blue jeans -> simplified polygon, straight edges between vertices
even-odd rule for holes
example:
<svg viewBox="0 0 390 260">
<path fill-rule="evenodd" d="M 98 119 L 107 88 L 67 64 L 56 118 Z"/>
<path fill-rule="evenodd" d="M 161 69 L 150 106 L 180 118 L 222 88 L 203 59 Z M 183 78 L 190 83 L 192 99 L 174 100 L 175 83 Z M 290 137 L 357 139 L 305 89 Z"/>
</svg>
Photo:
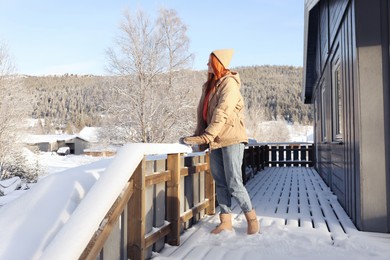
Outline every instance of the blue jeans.
<svg viewBox="0 0 390 260">
<path fill-rule="evenodd" d="M 221 214 L 227 213 L 231 213 L 231 196 L 233 196 L 237 201 L 243 212 L 246 213 L 252 210 L 252 204 L 248 193 L 242 181 L 242 172 L 241 168 L 242 164 L 245 145 L 241 143 L 217 149 L 210 151 L 210 162 L 211 172 L 215 182 L 217 200 L 221 210 Z"/>
</svg>

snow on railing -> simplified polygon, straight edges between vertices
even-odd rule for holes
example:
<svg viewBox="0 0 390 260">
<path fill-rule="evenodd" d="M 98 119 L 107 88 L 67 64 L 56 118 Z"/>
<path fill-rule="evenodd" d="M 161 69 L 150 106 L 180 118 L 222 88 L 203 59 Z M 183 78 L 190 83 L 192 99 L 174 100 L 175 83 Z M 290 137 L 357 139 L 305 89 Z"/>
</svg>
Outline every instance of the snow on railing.
<svg viewBox="0 0 390 260">
<path fill-rule="evenodd" d="M 187 146 L 179 144 L 129 144 L 121 148 L 113 161 L 78 206 L 70 218 L 52 241 L 44 251 L 41 259 L 78 259 L 89 242 L 94 233 L 99 227 L 102 220 L 122 191 L 127 182 L 145 155 L 160 154 L 183 153 L 191 153 L 192 149 Z"/>
</svg>

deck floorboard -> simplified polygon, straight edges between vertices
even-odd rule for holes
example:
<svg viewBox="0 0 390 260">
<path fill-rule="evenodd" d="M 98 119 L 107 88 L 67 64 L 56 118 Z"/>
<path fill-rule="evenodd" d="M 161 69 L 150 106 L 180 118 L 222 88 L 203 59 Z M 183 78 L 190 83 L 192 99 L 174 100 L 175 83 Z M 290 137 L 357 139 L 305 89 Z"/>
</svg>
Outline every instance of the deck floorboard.
<svg viewBox="0 0 390 260">
<path fill-rule="evenodd" d="M 219 223 L 218 214 L 211 216 L 206 216 L 190 229 L 184 232 L 181 237 L 181 245 L 177 247 L 168 247 L 157 255 L 177 259 L 208 259 L 212 260 L 223 259 L 250 259 L 245 255 L 251 255 L 253 248 L 248 246 L 248 250 L 238 250 L 234 246 L 238 239 L 248 239 L 248 244 L 259 243 L 259 250 L 269 257 L 274 253 L 280 256 L 280 252 L 268 252 L 263 243 L 267 241 L 267 236 L 276 236 L 286 232 L 294 232 L 304 237 L 312 237 L 321 238 L 321 243 L 337 246 L 338 241 L 343 241 L 353 234 L 360 233 L 342 208 L 334 195 L 313 168 L 303 167 L 270 167 L 258 173 L 247 183 L 246 187 L 251 197 L 253 205 L 256 210 L 261 226 L 260 234 L 253 236 L 246 236 L 246 222 L 244 214 L 233 198 L 232 208 L 234 232 L 228 232 L 224 234 L 223 242 L 216 236 L 208 233 Z M 222 255 L 217 254 L 221 248 L 225 248 Z M 299 245 L 299 240 L 292 243 Z"/>
</svg>

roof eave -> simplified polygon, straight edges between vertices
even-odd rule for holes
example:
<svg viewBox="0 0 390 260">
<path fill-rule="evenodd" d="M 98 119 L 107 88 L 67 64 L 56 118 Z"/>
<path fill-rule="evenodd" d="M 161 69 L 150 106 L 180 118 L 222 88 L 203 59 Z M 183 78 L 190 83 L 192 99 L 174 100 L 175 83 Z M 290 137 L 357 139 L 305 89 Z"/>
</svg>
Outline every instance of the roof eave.
<svg viewBox="0 0 390 260">
<path fill-rule="evenodd" d="M 312 103 L 312 92 L 314 83 L 315 73 L 315 60 L 316 38 L 317 40 L 316 33 L 314 36 L 312 31 L 316 32 L 318 25 L 318 4 L 321 0 L 305 0 L 304 27 L 304 45 L 303 76 L 302 95 L 302 99 L 306 105 L 307 104 Z"/>
</svg>

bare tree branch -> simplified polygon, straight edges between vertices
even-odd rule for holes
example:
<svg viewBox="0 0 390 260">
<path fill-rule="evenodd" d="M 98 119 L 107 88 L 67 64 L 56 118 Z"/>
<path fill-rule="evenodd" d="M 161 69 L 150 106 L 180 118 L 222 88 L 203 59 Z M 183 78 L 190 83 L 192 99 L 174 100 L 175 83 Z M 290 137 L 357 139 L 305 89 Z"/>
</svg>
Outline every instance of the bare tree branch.
<svg viewBox="0 0 390 260">
<path fill-rule="evenodd" d="M 112 88 L 115 93 L 113 100 L 109 100 L 108 108 L 107 126 L 105 132 L 111 141 L 121 143 L 130 141 L 137 142 L 168 142 L 177 141 L 182 134 L 187 134 L 192 127 L 194 118 L 191 112 L 194 108 L 193 97 L 188 102 L 188 95 L 194 88 L 190 86 L 196 82 L 188 83 L 183 76 L 183 71 L 192 63 L 193 55 L 189 51 L 189 41 L 186 35 L 186 28 L 174 10 L 161 9 L 157 20 L 153 24 L 143 11 L 138 10 L 134 16 L 128 10 L 124 14 L 124 18 L 119 28 L 120 34 L 115 41 L 115 47 L 107 50 L 108 67 L 109 72 L 119 76 L 118 79 L 122 79 L 121 83 Z"/>
</svg>

